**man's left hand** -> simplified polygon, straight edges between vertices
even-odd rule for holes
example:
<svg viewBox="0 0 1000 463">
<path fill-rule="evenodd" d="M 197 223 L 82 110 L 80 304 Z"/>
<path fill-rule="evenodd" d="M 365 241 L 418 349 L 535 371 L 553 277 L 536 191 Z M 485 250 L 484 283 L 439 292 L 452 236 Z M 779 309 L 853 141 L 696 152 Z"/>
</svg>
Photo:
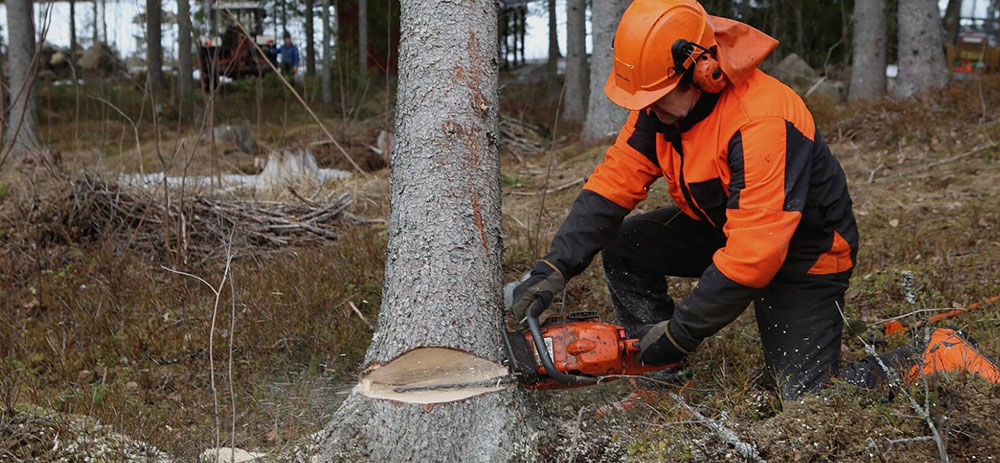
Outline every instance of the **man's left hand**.
<svg viewBox="0 0 1000 463">
<path fill-rule="evenodd" d="M 640 340 L 640 349 L 639 360 L 643 363 L 649 365 L 660 366 L 679 362 L 691 353 L 683 349 L 679 346 L 672 336 L 669 331 L 670 319 L 653 325 L 648 331 Z"/>
</svg>

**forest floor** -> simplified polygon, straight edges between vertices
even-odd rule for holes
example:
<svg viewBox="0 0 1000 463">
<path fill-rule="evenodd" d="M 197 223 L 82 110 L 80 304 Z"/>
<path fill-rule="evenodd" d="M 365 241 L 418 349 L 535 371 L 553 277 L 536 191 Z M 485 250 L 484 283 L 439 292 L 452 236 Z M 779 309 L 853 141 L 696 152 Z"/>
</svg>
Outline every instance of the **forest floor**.
<svg viewBox="0 0 1000 463">
<path fill-rule="evenodd" d="M 226 266 L 218 258 L 196 267 L 135 245 L 130 229 L 109 235 L 66 230 L 71 186 L 33 169 L 0 177 L 0 356 L 0 461 L 73 461 L 66 458 L 87 451 L 113 462 L 137 455 L 168 455 L 191 462 L 205 449 L 224 444 L 279 455 L 321 428 L 355 380 L 380 304 L 389 198 L 388 171 L 365 153 L 386 119 L 381 93 L 374 89 L 367 103 L 351 102 L 320 116 L 352 155 L 366 156 L 371 174 L 312 186 L 323 195 L 349 192 L 354 200 L 348 211 L 377 222 L 343 227 L 332 244 L 253 256 L 239 248 L 219 297 L 198 280 L 166 269 L 184 270 L 219 288 Z M 624 398 L 636 387 L 626 380 L 571 391 L 530 393 L 549 423 L 538 451 L 546 461 L 741 461 L 731 449 L 669 394 L 675 393 L 705 416 L 723 423 L 770 461 L 940 461 L 936 444 L 919 438 L 930 435 L 927 421 L 912 408 L 907 396 L 926 406 L 952 461 L 979 461 L 1000 456 L 1000 388 L 975 378 L 941 375 L 917 385 L 860 391 L 841 384 L 799 401 L 782 402 L 767 381 L 753 312 L 749 311 L 706 342 L 690 360 L 691 380 L 684 388 L 655 393 L 633 411 L 595 419 L 596 408 Z M 836 105 L 821 99 L 809 100 L 822 133 L 846 171 L 863 242 L 844 310 L 848 319 L 865 321 L 870 329 L 859 337 L 845 334 L 844 363 L 866 356 L 862 339 L 876 341 L 880 351 L 912 341 L 905 336 L 881 336 L 880 321 L 922 310 L 913 320 L 944 308 L 962 308 L 1000 294 L 1000 122 L 1000 79 L 960 82 L 923 99 Z M 504 114 L 543 125 L 555 148 L 534 158 L 503 158 L 505 274 L 511 281 L 543 253 L 586 177 L 601 158 L 607 143 L 575 143 L 575 126 L 552 126 L 553 110 L 538 103 L 540 89 L 510 84 L 504 89 Z M 66 171 L 132 171 L 159 163 L 152 128 L 138 124 L 139 151 L 130 125 L 109 116 L 78 122 L 64 112 L 44 112 L 50 118 L 49 141 L 61 150 Z M 266 102 L 253 134 L 267 146 L 311 146 L 323 167 L 346 167 L 339 153 L 321 142 L 324 134 L 288 99 Z M 613 320 L 599 260 L 569 285 L 564 310 L 596 310 Z M 975 337 L 983 351 L 1000 357 L 1000 305 L 997 301 L 947 321 Z M 163 129 L 159 144 L 191 152 L 193 171 L 207 172 L 207 153 L 195 127 L 177 133 Z M 252 118 L 253 88 L 240 104 L 222 103 L 221 122 Z M 637 211 L 649 211 L 671 202 L 660 180 Z M 912 270 L 918 299 L 914 306 L 904 301 L 900 274 Z M 221 168 L 236 172 L 249 161 L 241 155 L 222 155 Z M 694 285 L 693 279 L 671 279 L 672 295 L 682 298 Z M 109 438 L 99 445 L 87 437 L 98 425 Z M 128 114 L 141 114 L 142 104 L 118 104 Z M 281 192 L 260 197 L 296 200 Z M 95 427 L 81 432 L 81 416 Z"/>
</svg>

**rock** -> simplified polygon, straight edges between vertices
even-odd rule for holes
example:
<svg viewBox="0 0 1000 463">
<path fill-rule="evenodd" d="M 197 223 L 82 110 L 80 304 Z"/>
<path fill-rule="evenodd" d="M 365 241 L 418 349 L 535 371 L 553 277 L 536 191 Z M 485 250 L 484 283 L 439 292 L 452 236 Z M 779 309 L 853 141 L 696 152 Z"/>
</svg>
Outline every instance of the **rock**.
<svg viewBox="0 0 1000 463">
<path fill-rule="evenodd" d="M 67 55 L 61 51 L 57 51 L 51 55 L 48 62 L 50 66 L 54 67 L 56 66 L 60 66 L 66 63 L 67 59 Z"/>
<path fill-rule="evenodd" d="M 814 95 L 821 95 L 835 102 L 845 101 L 845 90 L 843 82 L 821 78 L 822 80 L 815 83 L 810 87 L 805 96 Z"/>
<path fill-rule="evenodd" d="M 237 448 L 222 447 L 217 449 L 206 449 L 200 456 L 201 463 L 238 463 L 258 461 L 267 455 L 266 453 L 252 452 Z"/>
<path fill-rule="evenodd" d="M 253 138 L 248 128 L 243 125 L 235 126 L 229 125 L 214 127 L 214 135 L 216 142 L 229 143 L 234 145 L 244 152 L 251 155 L 256 155 L 260 151 L 259 147 Z"/>
<path fill-rule="evenodd" d="M 77 61 L 77 65 L 84 70 L 90 72 L 100 71 L 101 73 L 110 74 L 124 70 L 124 65 L 121 61 L 114 53 L 112 49 L 105 44 L 101 43 L 97 43 L 84 50 Z"/>
<path fill-rule="evenodd" d="M 776 67 L 773 72 L 774 76 L 783 82 L 801 92 L 807 90 L 814 83 L 818 76 L 816 71 L 805 61 L 801 57 L 794 53 L 786 56 Z"/>
</svg>

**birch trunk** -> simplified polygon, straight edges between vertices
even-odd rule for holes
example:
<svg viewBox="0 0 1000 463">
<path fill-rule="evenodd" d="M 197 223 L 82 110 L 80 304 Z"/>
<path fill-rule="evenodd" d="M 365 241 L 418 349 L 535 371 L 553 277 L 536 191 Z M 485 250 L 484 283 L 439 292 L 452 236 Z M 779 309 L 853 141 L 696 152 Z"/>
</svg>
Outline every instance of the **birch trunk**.
<svg viewBox="0 0 1000 463">
<path fill-rule="evenodd" d="M 0 162 L 8 151 L 11 160 L 18 161 L 39 149 L 41 145 L 37 132 L 35 95 L 33 91 L 34 76 L 38 63 L 33 62 L 36 51 L 32 4 L 31 0 L 8 0 L 6 4 L 9 35 L 8 53 L 9 69 L 8 91 L 10 96 L 9 108 L 5 122 L 5 130 L 3 151 L 0 155 Z"/>
<path fill-rule="evenodd" d="M 306 73 L 311 76 L 315 75 L 316 69 L 314 34 L 314 0 L 305 0 L 305 21 L 306 47 Z"/>
<path fill-rule="evenodd" d="M 322 22 L 323 20 L 322 29 L 323 45 L 322 49 L 323 57 L 323 66 L 321 78 L 322 93 L 322 103 L 327 104 L 332 104 L 332 90 L 331 86 L 332 82 L 332 48 L 330 43 L 331 39 L 330 12 L 331 4 L 331 0 L 324 0 L 323 5 Z"/>
<path fill-rule="evenodd" d="M 192 42 L 192 27 L 189 0 L 177 0 L 178 10 L 178 76 L 180 108 L 181 117 L 188 120 L 193 116 L 193 93 Z"/>
<path fill-rule="evenodd" d="M 497 8 L 496 0 L 466 0 L 462 2 L 441 2 L 434 0 L 402 0 L 401 5 L 401 34 L 395 144 L 391 159 L 391 210 L 383 300 L 375 332 L 364 362 L 368 372 L 328 424 L 318 461 L 423 462 L 504 462 L 516 457 L 517 450 L 534 447 L 525 443 L 531 433 L 524 421 L 532 416 L 523 405 L 521 393 L 505 387 L 459 400 L 418 404 L 396 399 L 374 398 L 363 392 L 366 381 L 385 371 L 422 367 L 420 362 L 409 362 L 399 356 L 432 351 L 433 346 L 508 374 L 502 363 L 501 259 L 502 253 L 499 141 L 498 72 L 496 56 Z"/>
<path fill-rule="evenodd" d="M 603 93 L 604 85 L 612 69 L 613 57 L 612 45 L 619 20 L 628 4 L 629 0 L 602 0 L 593 2 L 592 19 L 592 28 L 593 44 L 590 65 L 590 94 L 587 113 L 583 131 L 583 138 L 588 141 L 605 138 L 618 132 L 627 119 L 628 112 L 612 103 Z"/>
<path fill-rule="evenodd" d="M 583 122 L 586 115 L 588 92 L 588 75 L 586 51 L 586 4 L 585 0 L 567 0 L 567 52 L 565 93 L 563 103 L 563 117 L 567 120 L 578 122 Z"/>
<path fill-rule="evenodd" d="M 358 0 L 358 22 L 359 20 L 358 31 L 359 61 L 359 69 L 363 74 L 368 68 L 368 23 L 367 0 Z"/>
<path fill-rule="evenodd" d="M 849 91 L 849 99 L 867 99 L 883 97 L 886 90 L 886 72 L 887 38 L 886 9 L 885 0 L 856 0 L 853 18 L 854 28 L 853 61 Z"/>
<path fill-rule="evenodd" d="M 893 93 L 895 97 L 904 98 L 923 93 L 943 86 L 948 81 L 948 70 L 945 62 L 942 39 L 940 32 L 940 20 L 937 0 L 899 0 L 898 13 L 899 36 L 898 40 L 899 70 Z"/>
<path fill-rule="evenodd" d="M 163 88 L 162 57 L 162 32 L 161 28 L 162 16 L 162 6 L 160 1 L 154 0 L 146 0 L 147 11 L 147 19 L 146 23 L 147 29 L 147 63 L 150 86 L 153 91 L 157 91 Z"/>
</svg>

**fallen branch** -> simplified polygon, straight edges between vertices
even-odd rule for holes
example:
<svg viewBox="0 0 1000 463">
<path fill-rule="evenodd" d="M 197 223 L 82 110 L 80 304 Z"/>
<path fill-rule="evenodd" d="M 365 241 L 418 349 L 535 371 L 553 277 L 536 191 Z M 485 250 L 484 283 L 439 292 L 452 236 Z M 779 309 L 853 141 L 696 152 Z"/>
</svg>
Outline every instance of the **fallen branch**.
<svg viewBox="0 0 1000 463">
<path fill-rule="evenodd" d="M 542 191 L 533 191 L 529 192 L 515 191 L 510 192 L 511 195 L 526 196 L 533 196 L 543 194 L 549 194 L 565 190 L 574 186 L 581 184 L 585 182 L 586 178 L 581 178 L 555 188 L 550 189 Z"/>
<path fill-rule="evenodd" d="M 761 463 L 766 463 L 766 460 L 760 457 L 754 445 L 742 441 L 734 432 L 718 422 L 703 415 L 692 407 L 679 395 L 674 393 L 670 393 L 670 397 L 699 421 L 716 434 L 722 440 L 730 445 L 732 445 L 739 454 L 748 460 Z"/>
</svg>

